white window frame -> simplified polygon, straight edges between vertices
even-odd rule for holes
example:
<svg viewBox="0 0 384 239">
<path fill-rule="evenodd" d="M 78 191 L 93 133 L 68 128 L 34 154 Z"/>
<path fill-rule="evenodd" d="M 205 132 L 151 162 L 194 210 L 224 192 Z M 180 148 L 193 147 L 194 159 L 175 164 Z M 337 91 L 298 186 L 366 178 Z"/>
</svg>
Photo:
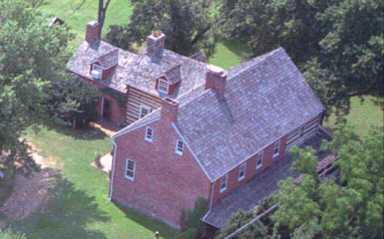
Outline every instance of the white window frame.
<svg viewBox="0 0 384 239">
<path fill-rule="evenodd" d="M 246 162 L 242 164 L 239 167 L 238 181 L 242 181 L 246 176 L 247 163 Z"/>
<path fill-rule="evenodd" d="M 163 78 L 159 78 L 158 81 L 157 88 L 160 93 L 168 94 L 169 90 L 169 83 L 167 79 Z M 165 87 L 164 88 L 160 86 L 162 85 L 160 84 L 164 84 L 163 86 L 167 85 L 166 86 L 166 89 L 164 89 Z"/>
<path fill-rule="evenodd" d="M 184 146 L 184 142 L 183 141 L 178 139 L 176 142 L 175 153 L 181 156 L 182 155 L 183 155 Z M 182 145 L 181 146 L 181 147 L 178 146 Z"/>
<path fill-rule="evenodd" d="M 138 118 L 140 119 L 144 117 L 148 114 L 151 113 L 152 109 L 151 107 L 143 104 L 141 104 L 140 107 L 139 111 L 139 115 Z M 147 114 L 143 115 L 143 110 L 146 110 L 147 112 Z"/>
<path fill-rule="evenodd" d="M 144 137 L 145 141 L 149 142 L 153 142 L 154 135 L 154 131 L 153 128 L 152 128 L 148 126 L 149 127 L 146 127 L 145 131 L 145 135 Z M 148 137 L 148 131 L 151 131 L 151 137 Z"/>
<path fill-rule="evenodd" d="M 262 151 L 256 154 L 256 170 L 257 170 L 263 167 L 263 161 L 264 155 L 264 151 Z M 258 166 L 258 161 L 260 161 L 260 163 Z"/>
<path fill-rule="evenodd" d="M 126 159 L 125 164 L 125 169 L 124 174 L 125 178 L 131 181 L 134 181 L 135 177 L 136 166 L 136 162 L 134 160 Z M 129 166 L 129 162 L 132 162 L 133 164 L 133 169 L 129 169 L 128 166 Z M 132 176 L 127 175 L 127 174 L 128 171 L 132 173 L 134 175 Z"/>
<path fill-rule="evenodd" d="M 276 141 L 273 145 L 273 158 L 275 158 L 279 156 L 280 152 L 281 143 L 279 139 L 278 141 Z M 275 153 L 276 148 L 277 146 L 277 153 Z"/>
<path fill-rule="evenodd" d="M 227 190 L 228 184 L 228 174 L 225 174 L 220 180 L 220 193 L 222 193 Z M 222 187 L 223 183 L 224 181 L 224 187 Z"/>
</svg>

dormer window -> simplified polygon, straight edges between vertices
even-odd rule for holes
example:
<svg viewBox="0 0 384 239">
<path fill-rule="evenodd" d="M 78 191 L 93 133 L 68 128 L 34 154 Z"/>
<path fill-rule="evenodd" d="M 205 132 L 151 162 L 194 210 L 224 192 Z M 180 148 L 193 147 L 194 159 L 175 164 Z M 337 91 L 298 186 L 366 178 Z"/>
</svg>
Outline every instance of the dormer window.
<svg viewBox="0 0 384 239">
<path fill-rule="evenodd" d="M 103 69 L 104 68 L 97 63 L 95 63 L 91 65 L 91 72 L 90 72 L 92 79 L 98 80 L 102 79 Z"/>
<path fill-rule="evenodd" d="M 168 94 L 169 90 L 169 84 L 166 78 L 162 77 L 158 79 L 158 83 L 157 88 L 159 92 L 164 94 Z"/>
</svg>

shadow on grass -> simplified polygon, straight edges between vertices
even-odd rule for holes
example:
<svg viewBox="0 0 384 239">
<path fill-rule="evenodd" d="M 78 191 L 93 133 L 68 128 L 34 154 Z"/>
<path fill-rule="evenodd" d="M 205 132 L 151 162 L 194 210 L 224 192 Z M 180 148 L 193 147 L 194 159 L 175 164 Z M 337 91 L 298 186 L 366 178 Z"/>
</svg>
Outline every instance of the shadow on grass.
<svg viewBox="0 0 384 239">
<path fill-rule="evenodd" d="M 76 139 L 85 140 L 95 140 L 108 138 L 108 137 L 105 133 L 100 130 L 96 128 L 93 128 L 89 126 L 86 126 L 82 128 L 74 129 L 70 126 L 57 122 L 53 122 L 49 123 L 43 125 L 51 130 L 53 130 L 60 134 L 66 135 Z M 40 126 L 36 126 L 36 131 L 38 131 Z"/>
<path fill-rule="evenodd" d="M 113 202 L 117 207 L 125 213 L 126 217 L 135 222 L 154 232 L 158 231 L 159 232 L 161 237 L 166 238 L 173 238 L 177 235 L 178 231 L 177 230 L 172 228 L 168 225 L 161 221 L 157 219 L 149 217 L 150 216 L 145 215 L 134 209 L 129 208 L 121 205 L 119 203 Z"/>
<path fill-rule="evenodd" d="M 84 192 L 75 188 L 71 182 L 58 175 L 56 177 L 57 183 L 52 191 L 52 195 L 47 206 L 42 212 L 38 212 L 19 222 L 13 224 L 11 227 L 15 232 L 24 233 L 30 238 L 49 239 L 72 239 L 76 238 L 87 239 L 103 239 L 107 236 L 101 231 L 93 230 L 87 227 L 90 223 L 101 222 L 107 222 L 110 220 L 106 213 L 99 209 L 94 197 L 88 195 Z"/>
</svg>

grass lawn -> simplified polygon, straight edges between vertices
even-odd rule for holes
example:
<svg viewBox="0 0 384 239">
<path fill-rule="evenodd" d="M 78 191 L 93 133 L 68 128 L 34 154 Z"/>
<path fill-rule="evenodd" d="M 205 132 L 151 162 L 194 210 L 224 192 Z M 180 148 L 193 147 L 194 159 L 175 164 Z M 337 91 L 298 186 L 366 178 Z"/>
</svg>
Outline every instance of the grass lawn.
<svg viewBox="0 0 384 239">
<path fill-rule="evenodd" d="M 64 20 L 76 35 L 73 45 L 76 47 L 84 38 L 85 31 L 85 27 L 88 22 L 92 20 L 97 20 L 98 0 L 47 0 L 45 4 L 41 8 L 42 11 L 50 15 L 57 16 Z M 110 25 L 117 24 L 127 24 L 130 16 L 132 12 L 132 7 L 129 0 L 112 0 L 108 9 L 103 32 L 105 34 L 108 30 Z"/>
<path fill-rule="evenodd" d="M 384 127 L 384 99 L 380 99 L 370 96 L 366 96 L 362 102 L 360 98 L 356 97 L 351 99 L 351 109 L 347 117 L 347 124 L 354 127 L 355 131 L 358 135 L 362 136 L 366 135 L 371 127 Z M 330 117 L 326 125 L 332 128 L 334 125 L 335 119 L 334 117 Z"/>
<path fill-rule="evenodd" d="M 25 233 L 30 239 L 61 239 L 65 238 L 72 239 L 117 239 L 121 238 L 138 239 L 152 239 L 155 231 L 159 231 L 164 238 L 172 238 L 176 232 L 161 222 L 143 216 L 131 211 L 124 212 L 108 200 L 108 181 L 107 176 L 90 165 L 97 154 L 104 154 L 111 149 L 110 139 L 93 130 L 80 131 L 74 132 L 73 130 L 56 128 L 52 129 L 44 128 L 38 133 L 27 131 L 27 138 L 37 146 L 43 155 L 48 155 L 60 161 L 63 166 L 58 185 L 54 191 L 54 198 L 44 213 L 38 213 L 20 222 L 11 225 L 15 231 Z"/>
</svg>

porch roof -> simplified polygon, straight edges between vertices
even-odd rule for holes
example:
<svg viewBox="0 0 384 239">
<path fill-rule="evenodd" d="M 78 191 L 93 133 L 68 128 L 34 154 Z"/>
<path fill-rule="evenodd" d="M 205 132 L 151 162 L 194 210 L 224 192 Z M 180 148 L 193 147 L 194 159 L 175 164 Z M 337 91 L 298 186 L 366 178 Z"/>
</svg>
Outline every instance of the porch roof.
<svg viewBox="0 0 384 239">
<path fill-rule="evenodd" d="M 237 189 L 223 199 L 209 211 L 206 214 L 202 219 L 204 222 L 217 228 L 221 228 L 225 226 L 230 217 L 239 210 L 247 211 L 251 210 L 261 203 L 264 200 L 272 196 L 278 189 L 278 182 L 289 177 L 297 178 L 300 175 L 292 169 L 292 164 L 293 162 L 291 153 L 287 153 L 286 158 L 257 175 L 249 182 L 244 186 Z M 322 161 L 330 153 L 319 150 L 322 139 L 329 139 L 329 136 L 320 129 L 318 133 L 306 140 L 300 147 L 312 146 L 316 151 L 319 161 Z"/>
</svg>

